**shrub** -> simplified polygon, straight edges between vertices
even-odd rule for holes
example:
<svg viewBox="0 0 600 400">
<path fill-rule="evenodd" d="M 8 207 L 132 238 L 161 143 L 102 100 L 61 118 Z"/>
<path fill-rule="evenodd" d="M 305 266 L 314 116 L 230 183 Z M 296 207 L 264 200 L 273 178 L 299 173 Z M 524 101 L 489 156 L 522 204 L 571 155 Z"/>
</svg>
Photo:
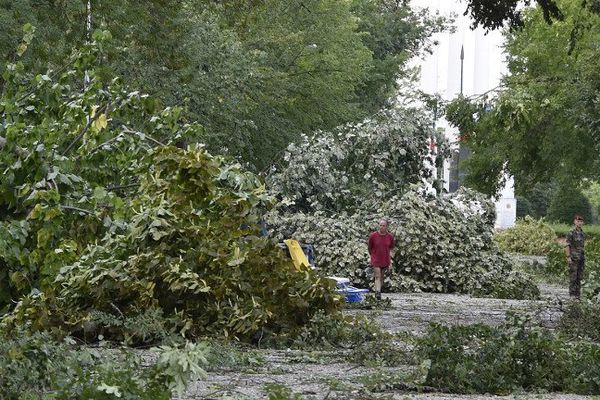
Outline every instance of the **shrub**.
<svg viewBox="0 0 600 400">
<path fill-rule="evenodd" d="M 577 302 L 570 302 L 564 311 L 560 321 L 559 328 L 560 332 L 572 338 L 586 338 L 600 343 L 600 302 L 593 300 L 584 300 Z"/>
<path fill-rule="evenodd" d="M 379 327 L 370 320 L 363 316 L 345 316 L 341 314 L 330 315 L 320 312 L 315 315 L 301 330 L 299 335 L 293 340 L 293 346 L 299 348 L 351 348 L 361 343 L 368 342 L 374 340 L 379 336 L 386 336 Z"/>
<path fill-rule="evenodd" d="M 562 185 L 555 193 L 552 199 L 548 211 L 547 216 L 547 220 L 569 224 L 573 222 L 574 214 L 582 214 L 586 221 L 592 221 L 592 216 L 591 205 L 589 201 L 583 194 L 580 189 L 568 186 Z"/>
<path fill-rule="evenodd" d="M 526 217 L 517 221 L 514 227 L 497 232 L 494 237 L 500 248 L 505 251 L 527 255 L 534 255 L 545 256 L 557 245 L 557 239 L 553 229 L 542 220 L 536 220 L 530 217 Z"/>
<path fill-rule="evenodd" d="M 491 393 L 505 395 L 519 389 L 574 392 L 584 394 L 600 394 L 600 383 L 597 378 L 600 374 L 600 344 L 567 341 L 542 328 L 528 327 L 526 322 L 515 320 L 496 328 L 484 325 L 455 326 L 449 327 L 433 324 L 423 338 L 418 341 L 417 352 L 421 358 L 431 362 L 424 384 L 456 393 Z"/>
<path fill-rule="evenodd" d="M 398 339 L 394 334 L 382 331 L 379 325 L 362 315 L 350 316 L 344 316 L 340 314 L 333 316 L 319 313 L 303 328 L 300 334 L 293 342 L 293 346 L 299 348 L 320 349 L 343 348 L 351 350 L 347 356 L 350 362 L 361 365 L 374 366 L 395 366 L 407 364 L 407 354 L 398 347 Z"/>
<path fill-rule="evenodd" d="M 182 349 L 165 346 L 155 350 L 157 354 L 157 361 L 149 367 L 142 367 L 142 360 L 131 351 L 121 351 L 78 348 L 70 341 L 57 342 L 47 333 L 36 333 L 32 335 L 22 331 L 17 335 L 1 335 L 0 346 L 0 399 L 27 399 L 31 400 L 54 399 L 103 399 L 124 398 L 146 400 L 166 400 L 172 397 L 173 392 L 183 393 L 187 381 L 193 377 L 205 375 L 202 367 L 206 366 L 205 355 L 208 349 L 203 345 L 195 345 L 188 343 Z"/>
<path fill-rule="evenodd" d="M 473 290 L 474 295 L 482 297 L 489 297 L 501 299 L 538 299 L 540 296 L 540 291 L 536 284 L 529 276 L 518 271 L 511 271 L 501 279 L 497 277 L 493 277 L 488 281 L 488 285 Z"/>
</svg>

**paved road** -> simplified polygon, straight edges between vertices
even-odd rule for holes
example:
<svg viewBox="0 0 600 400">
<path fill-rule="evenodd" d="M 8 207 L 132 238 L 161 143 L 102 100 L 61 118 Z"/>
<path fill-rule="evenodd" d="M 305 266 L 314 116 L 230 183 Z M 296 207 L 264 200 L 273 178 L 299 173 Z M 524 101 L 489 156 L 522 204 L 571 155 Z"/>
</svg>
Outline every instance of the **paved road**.
<svg viewBox="0 0 600 400">
<path fill-rule="evenodd" d="M 265 350 L 260 352 L 266 362 L 256 367 L 242 371 L 212 371 L 207 380 L 194 382 L 186 393 L 185 399 L 267 399 L 264 389 L 267 384 L 278 384 L 289 388 L 306 400 L 321 400 L 342 399 L 347 400 L 384 399 L 388 400 L 411 399 L 453 400 L 532 399 L 552 400 L 585 399 L 590 397 L 556 393 L 548 394 L 522 394 L 502 397 L 486 395 L 455 395 L 439 393 L 422 394 L 404 390 L 387 391 L 380 394 L 365 393 L 363 383 L 365 378 L 388 374 L 392 376 L 406 375 L 413 367 L 407 365 L 396 368 L 375 368 L 359 367 L 345 361 L 343 352 L 313 352 L 286 350 Z M 432 321 L 448 324 L 462 324 L 481 323 L 497 325 L 503 322 L 507 311 L 512 310 L 518 313 L 532 312 L 543 325 L 551 328 L 555 326 L 560 315 L 556 302 L 565 300 L 568 296 L 566 289 L 553 286 L 546 286 L 541 288 L 544 299 L 540 301 L 521 301 L 478 298 L 462 295 L 434 294 L 386 294 L 392 301 L 392 310 L 369 312 L 385 330 L 396 332 L 403 331 L 422 334 Z M 364 312 L 352 310 L 350 314 Z"/>
</svg>

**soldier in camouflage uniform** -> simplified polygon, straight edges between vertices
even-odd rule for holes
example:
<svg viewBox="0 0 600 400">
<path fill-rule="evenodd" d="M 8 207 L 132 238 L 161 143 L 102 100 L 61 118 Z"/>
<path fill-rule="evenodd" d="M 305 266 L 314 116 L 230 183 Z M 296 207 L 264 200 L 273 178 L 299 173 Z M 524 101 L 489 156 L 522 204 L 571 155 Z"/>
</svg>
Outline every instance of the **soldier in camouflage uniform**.
<svg viewBox="0 0 600 400">
<path fill-rule="evenodd" d="M 584 270 L 585 257 L 584 252 L 585 235 L 582 229 L 584 221 L 583 217 L 577 213 L 574 220 L 575 228 L 567 234 L 565 251 L 567 256 L 567 260 L 569 265 L 570 275 L 569 295 L 572 297 L 579 298 L 581 289 L 581 282 Z"/>
</svg>

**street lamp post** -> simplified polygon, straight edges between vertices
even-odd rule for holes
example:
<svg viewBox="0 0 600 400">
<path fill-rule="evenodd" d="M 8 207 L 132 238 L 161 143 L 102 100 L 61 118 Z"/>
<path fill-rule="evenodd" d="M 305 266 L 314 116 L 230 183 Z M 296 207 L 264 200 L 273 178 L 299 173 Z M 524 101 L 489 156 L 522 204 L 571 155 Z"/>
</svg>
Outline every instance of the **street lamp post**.
<svg viewBox="0 0 600 400">
<path fill-rule="evenodd" d="M 460 185 L 459 163 L 462 158 L 463 152 L 464 152 L 463 147 L 464 147 L 460 142 L 460 136 L 459 139 L 459 147 L 458 152 L 452 154 L 451 159 L 451 164 L 449 180 L 449 192 L 453 192 L 457 191 Z M 464 67 L 464 45 L 461 45 L 460 57 L 460 96 L 464 95 L 463 94 Z"/>
<path fill-rule="evenodd" d="M 465 174 L 460 168 L 460 164 L 467 159 L 470 155 L 470 151 L 467 145 L 463 142 L 463 138 L 459 136 L 459 148 L 458 161 L 456 166 L 457 172 L 457 188 L 461 186 L 464 182 Z M 460 60 L 461 65 L 460 80 L 460 95 L 462 98 L 463 92 L 464 63 L 464 45 L 461 45 Z"/>
<path fill-rule="evenodd" d="M 460 70 L 460 95 L 464 94 L 463 93 L 463 82 L 464 62 L 464 45 L 461 45 L 460 60 L 461 69 Z"/>
</svg>

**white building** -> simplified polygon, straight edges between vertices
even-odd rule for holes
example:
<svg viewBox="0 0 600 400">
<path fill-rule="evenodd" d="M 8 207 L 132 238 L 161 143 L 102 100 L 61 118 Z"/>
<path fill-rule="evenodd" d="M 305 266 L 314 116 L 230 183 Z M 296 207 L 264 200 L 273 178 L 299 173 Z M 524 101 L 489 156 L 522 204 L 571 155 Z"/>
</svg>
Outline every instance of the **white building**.
<svg viewBox="0 0 600 400">
<path fill-rule="evenodd" d="M 437 12 L 441 15 L 455 18 L 455 32 L 436 34 L 434 39 L 439 43 L 434 49 L 433 54 L 412 62 L 421 68 L 420 89 L 429 94 L 438 94 L 445 100 L 455 99 L 461 92 L 461 49 L 464 49 L 462 88 L 462 92 L 466 97 L 481 95 L 497 87 L 503 74 L 507 72 L 502 49 L 502 34 L 498 31 L 492 31 L 486 35 L 484 30 L 480 28 L 474 30 L 470 29 L 472 22 L 468 16 L 462 16 L 467 7 L 465 2 L 449 0 L 411 0 L 411 7 L 427 8 L 433 13 Z M 514 225 L 516 217 L 516 201 L 514 195 L 513 179 L 510 178 L 496 201 L 497 220 L 496 227 L 505 228 Z M 443 130 L 451 142 L 456 143 L 458 138 L 458 130 L 450 126 L 443 118 L 436 122 L 437 127 Z M 445 190 L 450 190 L 450 161 L 446 161 L 444 169 Z"/>
</svg>

